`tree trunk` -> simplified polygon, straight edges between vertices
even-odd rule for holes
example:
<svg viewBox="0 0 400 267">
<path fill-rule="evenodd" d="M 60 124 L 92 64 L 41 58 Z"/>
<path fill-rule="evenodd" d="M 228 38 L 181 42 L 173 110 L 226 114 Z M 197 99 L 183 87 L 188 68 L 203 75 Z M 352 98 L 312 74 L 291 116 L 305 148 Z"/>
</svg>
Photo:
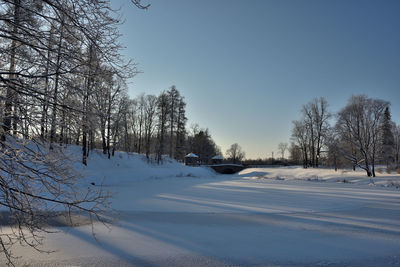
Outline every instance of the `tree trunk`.
<svg viewBox="0 0 400 267">
<path fill-rule="evenodd" d="M 142 119 L 143 115 L 141 112 L 140 117 L 141 115 L 139 122 L 139 129 L 138 136 L 139 134 L 138 141 L 138 152 L 139 154 L 143 151 L 141 151 L 142 147 L 142 131 L 143 117 Z"/>
<path fill-rule="evenodd" d="M 79 146 L 80 140 L 80 128 L 78 128 L 77 137 L 76 138 L 75 145 Z"/>
<path fill-rule="evenodd" d="M 91 44 L 89 47 L 89 56 L 87 64 L 88 62 L 87 68 L 88 66 L 86 81 L 86 86 L 84 94 L 83 108 L 83 112 L 82 135 L 82 163 L 87 166 L 88 148 L 88 142 L 87 138 L 89 125 L 88 119 L 89 99 L 91 85 L 92 79 L 92 65 L 93 51 L 93 47 Z"/>
<path fill-rule="evenodd" d="M 335 170 L 337 173 L 338 168 L 337 167 L 337 157 L 335 154 L 334 159 L 334 164 Z"/>
<path fill-rule="evenodd" d="M 109 92 L 109 98 L 107 114 L 107 149 L 108 159 L 110 159 L 110 145 L 111 127 L 111 92 Z"/>
<path fill-rule="evenodd" d="M 42 107 L 41 122 L 41 138 L 44 139 L 47 126 L 47 119 L 48 113 L 47 115 L 48 107 L 48 92 L 49 82 L 49 78 L 47 75 L 49 71 L 50 58 L 51 54 L 51 48 L 50 50 L 51 44 L 52 34 L 52 30 L 51 30 L 49 39 L 48 44 L 49 49 L 47 55 L 47 60 L 45 72 L 46 76 L 45 81 L 44 94 L 44 98 Z"/>
<path fill-rule="evenodd" d="M 87 135 L 85 131 L 86 130 L 83 130 L 82 143 L 82 163 L 85 165 L 87 165 L 87 146 L 86 148 L 87 144 Z M 84 125 L 83 127 L 85 127 Z"/>
<path fill-rule="evenodd" d="M 59 141 L 59 142 L 61 146 L 64 142 L 65 144 L 66 132 L 66 113 L 64 105 L 64 103 L 63 102 L 62 109 L 61 114 L 62 112 L 61 121 L 61 127 Z"/>
<path fill-rule="evenodd" d="M 128 123 L 128 111 L 125 111 L 124 114 L 124 149 L 126 152 L 130 152 L 130 142 L 129 138 Z"/>
<path fill-rule="evenodd" d="M 105 132 L 105 119 L 103 118 L 101 118 L 101 132 L 102 144 L 102 148 L 104 156 L 106 153 L 107 155 L 107 148 Z"/>
<path fill-rule="evenodd" d="M 6 135 L 10 133 L 12 122 L 12 116 L 13 104 L 15 100 L 16 91 L 14 87 L 16 86 L 15 81 L 15 64 L 16 56 L 17 42 L 14 38 L 11 43 L 10 57 L 9 78 L 6 94 L 5 106 L 4 107 L 3 128 L 3 132 L 1 138 L 2 142 L 6 140 Z M 12 32 L 15 38 L 16 37 L 20 21 L 20 4 L 21 6 L 20 0 L 14 0 L 14 24 Z"/>
<path fill-rule="evenodd" d="M 51 121 L 50 140 L 50 149 L 53 149 L 52 142 L 53 144 L 55 136 L 56 128 L 56 117 L 57 109 L 58 95 L 59 77 L 60 73 L 59 73 L 61 57 L 61 50 L 63 37 L 64 25 L 64 18 L 61 19 L 60 32 L 60 36 L 58 44 L 57 53 L 56 68 L 56 72 L 54 89 L 53 98 L 52 117 Z"/>
<path fill-rule="evenodd" d="M 118 134 L 118 122 L 115 129 L 115 132 L 113 138 L 113 144 L 112 155 L 114 158 L 116 147 L 117 142 L 116 142 Z"/>
</svg>

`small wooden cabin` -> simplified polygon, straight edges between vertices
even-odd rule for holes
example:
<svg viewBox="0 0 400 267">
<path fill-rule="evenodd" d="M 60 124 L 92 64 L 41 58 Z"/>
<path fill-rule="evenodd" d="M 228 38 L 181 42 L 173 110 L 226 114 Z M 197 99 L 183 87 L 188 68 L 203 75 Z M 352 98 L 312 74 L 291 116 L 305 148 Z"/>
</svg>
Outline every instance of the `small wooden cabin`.
<svg viewBox="0 0 400 267">
<path fill-rule="evenodd" d="M 211 158 L 211 164 L 222 164 L 223 158 L 219 155 L 217 155 Z"/>
<path fill-rule="evenodd" d="M 185 161 L 185 165 L 192 166 L 200 165 L 199 164 L 199 158 L 196 154 L 192 153 L 190 153 L 186 155 L 184 159 Z"/>
</svg>

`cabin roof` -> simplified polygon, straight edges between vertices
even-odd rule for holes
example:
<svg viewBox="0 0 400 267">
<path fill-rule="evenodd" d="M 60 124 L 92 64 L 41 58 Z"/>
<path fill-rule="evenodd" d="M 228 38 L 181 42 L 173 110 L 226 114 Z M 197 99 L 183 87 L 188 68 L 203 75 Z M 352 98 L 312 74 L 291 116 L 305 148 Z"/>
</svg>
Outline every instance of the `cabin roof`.
<svg viewBox="0 0 400 267">
<path fill-rule="evenodd" d="M 186 155 L 185 158 L 198 158 L 198 156 L 197 155 L 193 153 L 190 153 Z"/>
</svg>

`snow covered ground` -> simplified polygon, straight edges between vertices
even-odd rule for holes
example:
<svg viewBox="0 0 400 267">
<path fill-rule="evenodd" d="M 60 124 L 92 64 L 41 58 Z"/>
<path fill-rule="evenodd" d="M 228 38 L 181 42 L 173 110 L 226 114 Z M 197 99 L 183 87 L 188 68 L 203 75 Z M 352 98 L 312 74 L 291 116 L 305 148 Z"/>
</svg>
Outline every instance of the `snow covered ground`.
<svg viewBox="0 0 400 267">
<path fill-rule="evenodd" d="M 20 247 L 14 252 L 22 256 L 17 265 L 51 266 L 266 266 L 400 266 L 400 190 L 391 185 L 400 182 L 399 174 L 382 175 L 373 186 L 362 171 L 305 170 L 293 167 L 287 168 L 248 169 L 234 175 L 219 175 L 209 169 L 200 167 L 187 167 L 173 161 L 160 166 L 148 163 L 141 155 L 119 153 L 109 161 L 100 154 L 91 154 L 88 167 L 84 170 L 87 177 L 87 183 L 94 182 L 98 184 L 104 178 L 105 188 L 114 193 L 113 208 L 117 210 L 119 219 L 109 228 L 96 223 L 95 228 L 97 241 L 92 237 L 90 225 L 71 228 L 56 228 L 61 231 L 47 236 L 45 248 L 58 249 L 56 253 L 42 254 Z"/>
</svg>

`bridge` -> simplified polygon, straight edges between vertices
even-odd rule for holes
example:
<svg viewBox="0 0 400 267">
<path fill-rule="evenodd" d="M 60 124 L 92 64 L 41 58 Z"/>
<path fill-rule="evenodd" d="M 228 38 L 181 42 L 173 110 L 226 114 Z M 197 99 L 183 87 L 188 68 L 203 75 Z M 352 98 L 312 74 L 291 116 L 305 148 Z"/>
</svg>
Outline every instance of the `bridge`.
<svg viewBox="0 0 400 267">
<path fill-rule="evenodd" d="M 246 168 L 245 166 L 238 164 L 216 164 L 212 165 L 208 165 L 208 167 L 210 167 L 216 171 L 217 172 L 223 174 L 233 174 L 238 172 Z"/>
</svg>

